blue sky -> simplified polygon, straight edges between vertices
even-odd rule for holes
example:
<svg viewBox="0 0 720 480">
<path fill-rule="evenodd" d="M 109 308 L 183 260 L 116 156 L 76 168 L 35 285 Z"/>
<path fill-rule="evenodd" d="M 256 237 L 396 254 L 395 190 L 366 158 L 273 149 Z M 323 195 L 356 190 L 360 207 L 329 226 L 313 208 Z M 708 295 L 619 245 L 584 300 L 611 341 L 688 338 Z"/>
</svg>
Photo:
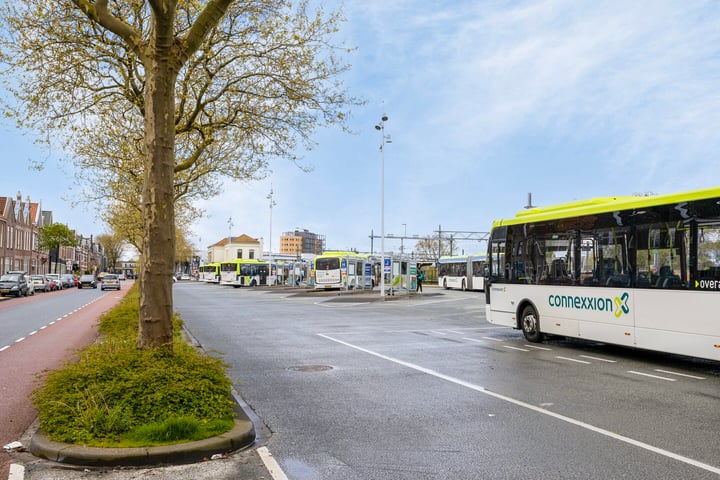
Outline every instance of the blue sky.
<svg viewBox="0 0 720 480">
<path fill-rule="evenodd" d="M 350 94 L 364 98 L 367 104 L 354 110 L 350 120 L 353 136 L 334 129 L 316 132 L 317 148 L 303 154 L 302 164 L 314 168 L 307 174 L 286 160 L 276 160 L 266 180 L 252 183 L 226 183 L 222 195 L 201 205 L 208 214 L 194 225 L 194 241 L 203 248 L 228 235 L 228 219 L 232 217 L 232 235 L 262 236 L 267 250 L 271 228 L 273 250 L 278 251 L 280 233 L 300 227 L 326 236 L 328 248 L 370 251 L 370 233 L 381 231 L 381 134 L 373 128 L 386 113 L 386 132 L 393 140 L 385 149 L 385 233 L 430 236 L 437 230 L 488 231 L 493 219 L 512 216 L 525 205 L 530 191 L 537 206 L 593 197 L 647 192 L 666 193 L 720 185 L 720 1 L 477 1 L 369 0 L 345 4 L 347 20 L 336 40 L 358 48 L 346 57 L 353 69 L 342 77 Z M 72 208 L 72 167 L 58 162 L 6 125 L 0 133 L 5 149 L 4 172 L 0 177 L 0 195 L 14 196 L 18 190 L 54 212 L 55 219 L 88 234 L 105 230 L 86 206 Z M 47 158 L 45 172 L 29 170 L 27 159 Z M 468 253 L 484 250 L 485 244 L 461 241 L 460 248 Z M 399 250 L 399 240 L 386 240 L 386 250 Z M 271 219 L 268 195 L 272 184 L 275 203 Z M 335 8 L 333 2 L 323 2 L 326 9 Z"/>
</svg>

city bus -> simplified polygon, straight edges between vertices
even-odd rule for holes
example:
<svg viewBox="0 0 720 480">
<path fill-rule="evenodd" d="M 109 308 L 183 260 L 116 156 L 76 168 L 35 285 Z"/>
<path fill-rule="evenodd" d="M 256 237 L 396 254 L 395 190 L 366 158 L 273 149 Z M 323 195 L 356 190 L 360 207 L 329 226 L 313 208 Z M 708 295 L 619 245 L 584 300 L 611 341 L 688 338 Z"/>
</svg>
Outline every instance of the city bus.
<svg viewBox="0 0 720 480">
<path fill-rule="evenodd" d="M 235 260 L 220 263 L 220 283 L 223 285 L 231 285 L 235 287 L 248 286 L 269 286 L 277 284 L 277 267 L 275 264 L 254 259 L 235 259 Z"/>
<path fill-rule="evenodd" d="M 493 222 L 488 249 L 489 285 L 486 289 L 486 318 L 491 323 L 520 329 L 529 342 L 539 342 L 545 334 L 564 336 L 695 357 L 720 360 L 720 191 L 720 187 L 664 195 L 597 198 L 553 206 L 528 209 L 507 220 Z"/>
<path fill-rule="evenodd" d="M 486 255 L 462 255 L 460 256 L 450 256 L 440 257 L 438 261 L 438 286 L 447 289 L 454 288 L 462 290 L 484 290 L 485 284 Z"/>
<path fill-rule="evenodd" d="M 314 284 L 314 289 L 373 289 L 373 282 L 372 263 L 367 257 L 354 252 L 330 251 L 316 257 L 313 262 Z"/>
<path fill-rule="evenodd" d="M 220 263 L 210 263 L 199 266 L 198 270 L 199 274 L 199 280 L 209 283 L 219 283 L 220 273 Z"/>
</svg>

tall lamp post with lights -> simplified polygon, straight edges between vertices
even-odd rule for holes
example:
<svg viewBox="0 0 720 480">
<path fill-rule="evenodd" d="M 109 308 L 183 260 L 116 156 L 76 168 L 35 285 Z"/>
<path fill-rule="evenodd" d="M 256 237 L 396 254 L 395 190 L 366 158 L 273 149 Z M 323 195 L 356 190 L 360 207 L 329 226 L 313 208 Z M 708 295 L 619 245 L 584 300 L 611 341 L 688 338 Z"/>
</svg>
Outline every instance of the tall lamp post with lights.
<svg viewBox="0 0 720 480">
<path fill-rule="evenodd" d="M 272 260 L 272 223 L 272 212 L 273 208 L 276 204 L 273 197 L 274 191 L 273 193 L 272 184 L 270 191 L 266 198 L 269 200 L 270 216 L 270 229 L 269 248 L 270 260 Z"/>
<path fill-rule="evenodd" d="M 375 129 L 381 132 L 381 142 L 380 146 L 381 160 L 381 280 L 380 284 L 381 296 L 385 296 L 385 251 L 384 242 L 385 238 L 384 225 L 384 145 L 391 142 L 390 136 L 385 134 L 385 123 L 388 119 L 387 115 L 383 113 L 380 123 L 375 125 Z"/>
</svg>

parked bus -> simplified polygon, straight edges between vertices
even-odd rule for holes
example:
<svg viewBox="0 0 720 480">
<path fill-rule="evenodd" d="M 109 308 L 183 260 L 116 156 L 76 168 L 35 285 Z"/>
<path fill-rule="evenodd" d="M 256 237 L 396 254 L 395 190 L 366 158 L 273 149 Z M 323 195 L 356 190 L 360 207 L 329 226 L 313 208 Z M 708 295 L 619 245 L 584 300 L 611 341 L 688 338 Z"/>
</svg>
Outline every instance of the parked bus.
<svg viewBox="0 0 720 480">
<path fill-rule="evenodd" d="M 618 197 L 600 198 L 522 211 L 513 219 L 494 221 L 489 242 L 489 286 L 486 290 L 486 315 L 489 322 L 522 330 L 528 341 L 539 342 L 546 333 L 716 360 L 720 360 L 720 323 L 717 319 L 720 308 L 720 186 L 696 191 L 647 197 Z"/>
<path fill-rule="evenodd" d="M 313 271 L 315 279 L 314 289 L 373 289 L 373 282 L 372 263 L 367 257 L 354 252 L 333 251 L 324 253 L 313 260 Z"/>
<path fill-rule="evenodd" d="M 237 259 L 227 262 L 220 263 L 220 283 L 224 285 L 231 285 L 235 287 L 248 286 L 268 286 L 277 284 L 277 266 L 273 263 L 265 262 L 254 259 Z"/>
<path fill-rule="evenodd" d="M 486 255 L 463 255 L 461 256 L 451 256 L 441 257 L 438 261 L 438 286 L 442 287 L 446 289 L 455 288 L 462 290 L 484 290 L 485 286 Z"/>
<path fill-rule="evenodd" d="M 219 283 L 220 275 L 220 263 L 207 263 L 209 264 L 202 265 L 198 267 L 199 277 L 200 281 L 203 281 L 209 283 Z"/>
</svg>

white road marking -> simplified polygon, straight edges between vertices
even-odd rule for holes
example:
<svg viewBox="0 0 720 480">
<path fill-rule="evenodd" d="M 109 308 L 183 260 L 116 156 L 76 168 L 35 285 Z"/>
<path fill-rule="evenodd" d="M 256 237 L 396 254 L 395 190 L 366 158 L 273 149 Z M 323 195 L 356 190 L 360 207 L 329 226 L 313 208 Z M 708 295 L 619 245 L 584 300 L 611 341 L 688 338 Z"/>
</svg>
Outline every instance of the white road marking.
<svg viewBox="0 0 720 480">
<path fill-rule="evenodd" d="M 661 369 L 655 369 L 655 371 L 662 373 L 684 377 L 689 378 L 700 380 L 704 380 L 707 378 L 703 377 L 697 376 L 670 371 L 665 370 Z"/>
<path fill-rule="evenodd" d="M 481 337 L 484 339 L 493 341 L 497 342 L 501 342 L 505 341 L 503 339 L 499 339 L 490 337 Z"/>
<path fill-rule="evenodd" d="M 477 339 L 468 337 L 464 337 L 463 340 L 466 340 L 479 343 L 485 343 L 481 340 Z"/>
<path fill-rule="evenodd" d="M 288 478 L 279 465 L 273 456 L 266 447 L 258 447 L 257 451 L 260 457 L 274 480 L 288 480 Z"/>
<path fill-rule="evenodd" d="M 504 345 L 502 346 L 505 348 L 512 349 L 514 350 L 526 352 L 529 352 L 530 350 L 522 348 L 512 346 Z"/>
<path fill-rule="evenodd" d="M 24 480 L 25 470 L 23 465 L 15 464 L 14 463 L 10 465 L 8 480 Z"/>
<path fill-rule="evenodd" d="M 551 348 L 543 347 L 527 344 L 526 344 L 523 346 L 539 350 L 549 351 L 553 351 L 552 350 Z"/>
<path fill-rule="evenodd" d="M 404 306 L 412 307 L 425 306 L 431 304 L 445 303 L 449 302 L 453 302 L 461 300 L 464 300 L 464 298 L 453 298 L 455 299 L 435 300 L 431 300 L 423 301 L 418 303 L 404 304 Z"/>
<path fill-rule="evenodd" d="M 646 373 L 635 371 L 628 371 L 628 373 L 630 373 L 634 374 L 648 377 L 658 379 L 675 382 L 673 381 L 676 381 L 676 379 L 654 375 Z"/>
<path fill-rule="evenodd" d="M 329 340 L 382 359 L 435 377 L 475 391 L 535 412 L 548 416 L 608 437 L 693 466 L 720 475 L 720 468 L 690 458 L 649 444 L 626 436 L 621 435 L 570 417 L 556 413 L 508 396 L 488 390 L 483 387 L 436 371 L 425 367 L 398 359 L 322 334 L 318 335 Z"/>
<path fill-rule="evenodd" d="M 584 364 L 590 364 L 592 363 L 587 361 L 575 359 L 567 357 L 560 356 L 556 356 L 556 358 L 573 362 Z"/>
<path fill-rule="evenodd" d="M 585 355 L 579 355 L 580 357 L 598 361 L 610 363 L 617 363 L 617 361 L 603 358 Z"/>
</svg>

